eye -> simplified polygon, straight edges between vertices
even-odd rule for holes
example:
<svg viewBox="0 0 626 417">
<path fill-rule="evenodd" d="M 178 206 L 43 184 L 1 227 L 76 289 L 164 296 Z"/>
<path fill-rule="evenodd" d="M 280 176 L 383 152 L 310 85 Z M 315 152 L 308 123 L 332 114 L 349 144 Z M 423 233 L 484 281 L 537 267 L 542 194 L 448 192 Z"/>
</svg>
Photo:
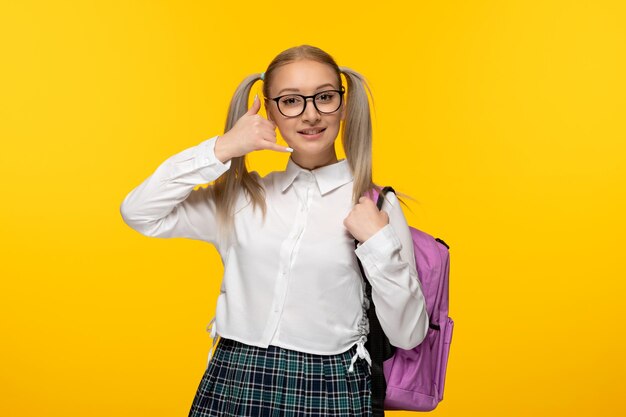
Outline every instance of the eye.
<svg viewBox="0 0 626 417">
<path fill-rule="evenodd" d="M 320 94 L 317 99 L 319 100 L 317 101 L 331 101 L 336 95 L 336 93 L 332 92 L 322 92 L 324 93 L 320 93 Z"/>
<path fill-rule="evenodd" d="M 281 99 L 281 105 L 287 107 L 300 105 L 302 101 L 301 97 L 297 96 L 286 96 Z"/>
</svg>

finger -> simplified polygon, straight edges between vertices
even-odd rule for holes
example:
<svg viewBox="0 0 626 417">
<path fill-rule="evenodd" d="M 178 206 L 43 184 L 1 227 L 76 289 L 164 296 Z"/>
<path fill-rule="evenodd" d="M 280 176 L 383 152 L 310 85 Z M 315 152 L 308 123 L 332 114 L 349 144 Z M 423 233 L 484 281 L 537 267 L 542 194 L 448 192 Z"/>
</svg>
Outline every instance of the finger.
<svg viewBox="0 0 626 417">
<path fill-rule="evenodd" d="M 293 149 L 289 147 L 285 147 L 269 141 L 264 141 L 265 143 L 264 149 L 272 150 L 282 152 L 293 152 Z"/>
<path fill-rule="evenodd" d="M 292 153 L 293 151 L 293 149 L 289 147 L 284 147 L 280 145 L 274 144 L 273 144 L 271 148 L 273 150 L 280 151 L 278 152 L 283 152 Z"/>
<path fill-rule="evenodd" d="M 252 115 L 257 114 L 261 106 L 260 105 L 260 101 L 257 94 L 254 99 L 252 104 L 250 108 L 247 112 L 247 114 Z"/>
<path fill-rule="evenodd" d="M 264 140 L 275 143 L 277 142 L 277 139 L 276 132 L 275 132 L 271 130 L 268 132 L 264 132 L 263 136 L 262 137 Z"/>
</svg>

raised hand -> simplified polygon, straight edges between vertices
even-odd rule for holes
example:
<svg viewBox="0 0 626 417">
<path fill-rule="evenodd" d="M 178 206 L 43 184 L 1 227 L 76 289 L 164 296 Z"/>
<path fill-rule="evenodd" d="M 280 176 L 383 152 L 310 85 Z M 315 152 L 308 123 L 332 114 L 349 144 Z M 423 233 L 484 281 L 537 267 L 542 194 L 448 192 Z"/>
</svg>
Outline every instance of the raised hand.
<svg viewBox="0 0 626 417">
<path fill-rule="evenodd" d="M 268 120 L 258 113 L 261 106 L 259 98 L 255 95 L 253 103 L 249 110 L 243 115 L 240 118 L 230 130 L 219 137 L 215 146 L 215 155 L 220 161 L 224 162 L 234 157 L 242 156 L 250 152 L 260 150 L 270 150 L 282 152 L 293 152 L 292 148 L 284 147 L 276 144 L 277 140 L 276 133 L 276 126 L 272 121 Z"/>
</svg>

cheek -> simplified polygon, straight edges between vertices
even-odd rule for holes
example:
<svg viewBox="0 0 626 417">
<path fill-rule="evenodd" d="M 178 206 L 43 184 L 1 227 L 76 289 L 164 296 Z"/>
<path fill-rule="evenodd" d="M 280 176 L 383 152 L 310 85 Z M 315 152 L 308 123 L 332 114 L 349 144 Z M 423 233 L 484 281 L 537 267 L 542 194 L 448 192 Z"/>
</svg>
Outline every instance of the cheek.
<svg viewBox="0 0 626 417">
<path fill-rule="evenodd" d="M 281 133 L 288 134 L 294 134 L 295 132 L 295 125 L 292 121 L 288 120 L 280 120 L 276 122 L 277 126 L 281 131 Z"/>
<path fill-rule="evenodd" d="M 269 120 L 273 121 L 277 128 L 277 130 L 281 131 L 281 135 L 287 128 L 288 130 L 288 123 L 280 116 L 282 115 L 277 114 L 276 115 L 274 111 L 271 111 L 267 113 L 268 117 Z"/>
<path fill-rule="evenodd" d="M 341 124 L 341 121 L 338 117 L 337 119 L 333 121 L 331 125 L 329 125 L 329 128 L 333 130 L 334 132 L 338 132 L 340 128 Z"/>
</svg>

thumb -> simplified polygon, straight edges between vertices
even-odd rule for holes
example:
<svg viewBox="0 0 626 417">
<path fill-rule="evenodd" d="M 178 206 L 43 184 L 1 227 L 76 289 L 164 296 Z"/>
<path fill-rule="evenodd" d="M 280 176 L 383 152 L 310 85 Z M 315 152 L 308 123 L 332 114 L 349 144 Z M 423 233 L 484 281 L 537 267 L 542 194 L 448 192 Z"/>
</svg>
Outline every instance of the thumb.
<svg viewBox="0 0 626 417">
<path fill-rule="evenodd" d="M 260 105 L 260 100 L 258 97 L 258 93 L 255 97 L 251 106 L 247 113 L 250 115 L 252 115 L 257 114 L 261 106 Z"/>
</svg>

